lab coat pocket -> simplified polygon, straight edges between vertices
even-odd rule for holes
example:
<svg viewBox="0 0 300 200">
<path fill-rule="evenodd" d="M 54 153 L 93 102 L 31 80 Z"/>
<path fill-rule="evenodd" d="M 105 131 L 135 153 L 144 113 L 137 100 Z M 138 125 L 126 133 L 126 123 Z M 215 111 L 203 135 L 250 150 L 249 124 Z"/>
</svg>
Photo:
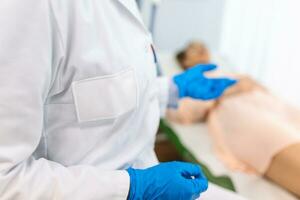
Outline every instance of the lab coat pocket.
<svg viewBox="0 0 300 200">
<path fill-rule="evenodd" d="M 127 69 L 127 70 L 114 74 L 110 75 L 97 77 L 74 82 L 73 81 L 72 88 L 75 106 L 76 108 L 77 118 L 79 122 L 90 122 L 102 120 L 108 120 L 117 118 L 122 115 L 129 112 L 134 110 L 137 106 L 138 102 L 137 98 L 138 94 L 137 81 L 135 75 L 134 69 Z"/>
</svg>

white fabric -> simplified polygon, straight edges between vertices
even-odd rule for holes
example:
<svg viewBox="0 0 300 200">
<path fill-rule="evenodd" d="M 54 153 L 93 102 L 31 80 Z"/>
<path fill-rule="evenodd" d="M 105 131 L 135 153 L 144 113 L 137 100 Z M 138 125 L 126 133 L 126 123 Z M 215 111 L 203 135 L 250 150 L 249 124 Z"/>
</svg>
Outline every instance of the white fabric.
<svg viewBox="0 0 300 200">
<path fill-rule="evenodd" d="M 74 100 L 78 118 L 80 122 L 94 121 L 106 119 L 111 119 L 119 117 L 132 109 L 136 109 L 137 105 L 137 89 L 136 80 L 133 69 L 130 69 L 113 75 L 105 76 L 98 77 L 81 81 L 73 82 L 73 90 Z"/>
<path fill-rule="evenodd" d="M 166 77 L 159 77 L 157 81 L 158 89 L 159 87 L 160 101 L 160 113 L 161 117 L 164 117 L 165 115 L 167 106 L 169 102 L 169 96 L 170 89 L 169 91 L 170 85 L 170 78 Z M 169 94 L 168 95 L 164 95 L 167 94 Z"/>
<path fill-rule="evenodd" d="M 245 200 L 247 199 L 243 197 L 238 195 L 238 194 L 232 192 L 224 189 L 220 187 L 213 184 L 210 184 L 208 189 L 207 192 L 203 193 L 199 199 L 200 200 Z"/>
<path fill-rule="evenodd" d="M 150 46 L 152 39 L 142 23 L 134 0 L 28 0 L 24 1 L 14 0 L 1 0 L 0 7 L 0 127 L 0 199 L 29 200 L 66 199 L 95 199 L 126 200 L 129 188 L 129 177 L 126 171 L 118 171 L 133 165 L 142 168 L 155 164 L 157 160 L 153 151 L 155 135 L 159 121 L 159 96 L 165 96 L 158 93 L 155 64 Z M 123 82 L 122 91 L 118 88 Z M 114 78 L 106 78 L 113 74 Z M 125 70 L 129 73 L 122 74 Z"/>
</svg>

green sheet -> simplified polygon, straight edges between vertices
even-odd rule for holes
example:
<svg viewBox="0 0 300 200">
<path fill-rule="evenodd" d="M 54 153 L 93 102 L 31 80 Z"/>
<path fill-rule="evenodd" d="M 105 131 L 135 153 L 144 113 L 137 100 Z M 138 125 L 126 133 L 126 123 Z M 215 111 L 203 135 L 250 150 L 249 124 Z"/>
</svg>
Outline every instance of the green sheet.
<svg viewBox="0 0 300 200">
<path fill-rule="evenodd" d="M 232 191 L 236 191 L 233 183 L 230 177 L 223 175 L 225 176 L 216 176 L 212 174 L 208 167 L 195 158 L 195 157 L 181 142 L 177 135 L 165 120 L 161 120 L 160 127 L 160 131 L 166 135 L 170 142 L 174 144 L 176 149 L 185 161 L 199 164 L 202 168 L 206 176 L 210 182 L 222 187 L 228 189 Z"/>
</svg>

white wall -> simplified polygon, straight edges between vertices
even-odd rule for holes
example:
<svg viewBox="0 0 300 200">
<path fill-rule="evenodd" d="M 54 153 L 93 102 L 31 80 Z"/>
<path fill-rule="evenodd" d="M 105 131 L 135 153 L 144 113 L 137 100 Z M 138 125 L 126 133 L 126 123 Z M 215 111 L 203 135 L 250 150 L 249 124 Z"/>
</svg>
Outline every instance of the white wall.
<svg viewBox="0 0 300 200">
<path fill-rule="evenodd" d="M 223 30 L 221 46 L 221 51 L 233 64 L 238 71 L 249 74 L 265 84 L 270 90 L 294 104 L 300 105 L 300 53 L 299 49 L 300 45 L 300 28 L 299 24 L 300 14 L 300 0 L 245 0 L 241 1 L 231 0 L 226 0 Z"/>
<path fill-rule="evenodd" d="M 219 47 L 220 35 L 223 12 L 224 0 L 162 0 L 158 12 L 156 20 L 155 32 L 154 33 L 156 45 L 160 50 L 174 51 L 186 44 L 189 40 L 196 39 L 206 42 L 214 51 Z M 144 0 L 144 7 L 143 5 L 144 16 L 148 16 L 149 12 L 149 0 Z"/>
</svg>

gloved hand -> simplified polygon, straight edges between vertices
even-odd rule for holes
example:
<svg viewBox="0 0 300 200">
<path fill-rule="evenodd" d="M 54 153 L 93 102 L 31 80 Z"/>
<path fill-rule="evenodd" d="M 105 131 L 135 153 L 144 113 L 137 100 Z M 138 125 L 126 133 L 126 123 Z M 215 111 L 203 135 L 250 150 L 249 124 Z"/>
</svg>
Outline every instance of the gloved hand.
<svg viewBox="0 0 300 200">
<path fill-rule="evenodd" d="M 208 186 L 208 182 L 201 170 L 200 166 L 188 163 L 174 162 L 169 163 L 165 163 L 143 170 L 139 170 L 131 168 L 127 170 L 130 176 L 130 190 L 128 200 L 193 200 L 198 199 L 201 193 L 207 190 Z"/>
<path fill-rule="evenodd" d="M 204 65 L 201 64 L 189 69 L 185 72 L 174 77 L 173 79 L 178 88 L 179 96 L 181 98 L 186 97 L 190 97 L 195 99 L 206 100 L 211 100 L 220 97 L 227 88 L 235 84 L 238 81 L 234 80 L 225 78 L 206 78 L 203 73 L 209 71 L 216 69 L 218 66 L 210 64 Z"/>
</svg>

